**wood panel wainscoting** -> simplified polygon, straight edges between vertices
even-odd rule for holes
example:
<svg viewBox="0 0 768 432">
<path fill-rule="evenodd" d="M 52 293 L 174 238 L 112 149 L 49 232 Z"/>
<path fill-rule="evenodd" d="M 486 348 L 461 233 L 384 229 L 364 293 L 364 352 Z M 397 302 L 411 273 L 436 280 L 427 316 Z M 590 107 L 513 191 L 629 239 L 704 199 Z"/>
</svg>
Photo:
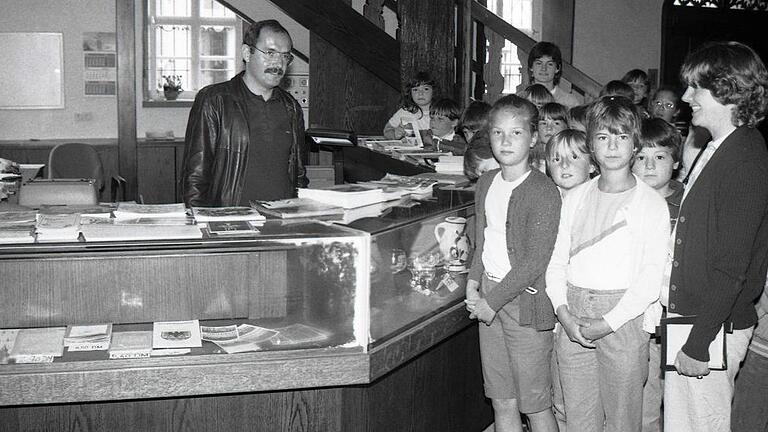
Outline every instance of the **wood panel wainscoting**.
<svg viewBox="0 0 768 432">
<path fill-rule="evenodd" d="M 137 148 L 138 166 L 138 199 L 150 204 L 182 202 L 179 184 L 183 159 L 184 144 L 183 137 L 172 140 L 157 140 L 139 139 Z M 20 140 L 0 140 L 0 156 L 21 163 L 48 163 L 48 156 L 52 148 L 61 143 L 79 142 L 95 146 L 103 165 L 106 185 L 100 196 L 100 201 L 110 201 L 109 179 L 119 174 L 118 145 L 116 137 L 103 139 L 53 139 L 28 141 Z"/>
</svg>

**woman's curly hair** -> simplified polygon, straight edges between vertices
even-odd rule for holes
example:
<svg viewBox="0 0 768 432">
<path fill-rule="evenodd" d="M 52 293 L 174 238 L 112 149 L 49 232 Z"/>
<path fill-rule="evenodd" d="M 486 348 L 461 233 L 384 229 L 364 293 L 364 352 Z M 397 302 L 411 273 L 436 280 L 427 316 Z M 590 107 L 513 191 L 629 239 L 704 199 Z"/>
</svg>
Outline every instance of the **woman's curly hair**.
<svg viewBox="0 0 768 432">
<path fill-rule="evenodd" d="M 744 125 L 753 127 L 763 119 L 768 109 L 768 71 L 758 55 L 748 46 L 738 42 L 712 42 L 704 45 L 689 54 L 681 68 L 680 76 L 683 82 L 692 87 L 710 90 L 714 99 L 723 105 L 735 104 L 731 121 L 736 126 Z"/>
</svg>

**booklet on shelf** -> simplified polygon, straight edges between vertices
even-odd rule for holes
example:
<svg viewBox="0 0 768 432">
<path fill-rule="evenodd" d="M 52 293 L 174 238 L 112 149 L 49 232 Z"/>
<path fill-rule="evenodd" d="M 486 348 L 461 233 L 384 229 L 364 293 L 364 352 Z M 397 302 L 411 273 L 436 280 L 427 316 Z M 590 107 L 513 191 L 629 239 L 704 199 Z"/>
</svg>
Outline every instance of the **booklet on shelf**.
<svg viewBox="0 0 768 432">
<path fill-rule="evenodd" d="M 156 349 L 173 348 L 185 348 L 202 347 L 202 342 L 199 320 L 190 320 L 188 321 L 176 321 L 154 322 L 153 327 L 153 337 L 152 348 Z"/>
<path fill-rule="evenodd" d="M 210 235 L 216 237 L 222 236 L 226 237 L 231 236 L 252 236 L 260 233 L 259 229 L 252 225 L 251 221 L 241 220 L 236 220 L 234 221 L 213 221 L 207 222 L 207 230 Z"/>
<path fill-rule="evenodd" d="M 41 363 L 52 362 L 54 358 L 62 356 L 64 348 L 63 341 L 66 327 L 51 327 L 49 328 L 31 328 L 19 330 L 13 347 L 10 354 L 10 358 L 17 363 Z"/>
<path fill-rule="evenodd" d="M 112 323 L 107 324 L 85 325 L 68 325 L 64 339 L 64 344 L 67 348 L 69 352 L 76 351 L 86 351 L 107 350 L 110 345 L 110 341 L 112 333 Z"/>
<path fill-rule="evenodd" d="M 5 364 L 9 363 L 10 359 L 10 355 L 16 340 L 17 336 L 19 332 L 19 329 L 0 329 L 0 364 Z"/>
<path fill-rule="evenodd" d="M 124 332 L 113 332 L 111 343 L 109 350 L 109 359 L 115 359 L 142 358 L 146 358 L 150 357 L 152 350 L 153 331 L 126 331 Z"/>
<path fill-rule="evenodd" d="M 327 339 L 331 336 L 327 331 L 303 324 L 297 323 L 281 328 L 276 329 L 277 333 L 271 340 L 274 345 L 291 345 L 322 341 Z"/>
</svg>

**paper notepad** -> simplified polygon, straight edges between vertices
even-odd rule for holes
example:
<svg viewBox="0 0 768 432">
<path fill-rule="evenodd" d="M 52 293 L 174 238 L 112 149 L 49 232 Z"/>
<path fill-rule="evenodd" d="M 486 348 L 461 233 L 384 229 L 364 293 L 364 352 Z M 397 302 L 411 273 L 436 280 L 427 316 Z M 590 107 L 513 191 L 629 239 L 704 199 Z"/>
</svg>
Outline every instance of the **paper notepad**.
<svg viewBox="0 0 768 432">
<path fill-rule="evenodd" d="M 664 369 L 669 371 L 676 370 L 674 364 L 677 355 L 687 340 L 692 329 L 695 316 L 681 316 L 675 317 L 665 318 L 661 320 L 662 343 L 662 362 Z M 726 340 L 725 323 L 720 329 L 715 338 L 709 346 L 709 368 L 712 370 L 727 370 L 726 349 Z"/>
</svg>

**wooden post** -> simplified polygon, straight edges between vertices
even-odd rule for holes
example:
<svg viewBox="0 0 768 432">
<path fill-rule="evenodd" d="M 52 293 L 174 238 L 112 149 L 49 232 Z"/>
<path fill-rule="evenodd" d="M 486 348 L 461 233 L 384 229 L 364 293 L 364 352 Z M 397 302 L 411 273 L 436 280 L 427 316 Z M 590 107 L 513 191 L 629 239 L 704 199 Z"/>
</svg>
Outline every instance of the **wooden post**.
<svg viewBox="0 0 768 432">
<path fill-rule="evenodd" d="M 459 51 L 460 55 L 457 64 L 460 65 L 459 100 L 462 107 L 466 108 L 470 102 L 472 94 L 472 74 L 473 42 L 472 38 L 473 32 L 473 22 L 471 10 L 471 2 L 475 0 L 459 0 L 457 10 L 459 16 L 457 21 L 459 24 Z"/>
<path fill-rule="evenodd" d="M 126 179 L 125 196 L 128 200 L 136 199 L 138 190 L 136 109 L 135 58 L 135 0 L 115 0 L 116 8 L 117 58 L 117 111 L 118 133 L 118 165 L 119 175 Z"/>
</svg>

